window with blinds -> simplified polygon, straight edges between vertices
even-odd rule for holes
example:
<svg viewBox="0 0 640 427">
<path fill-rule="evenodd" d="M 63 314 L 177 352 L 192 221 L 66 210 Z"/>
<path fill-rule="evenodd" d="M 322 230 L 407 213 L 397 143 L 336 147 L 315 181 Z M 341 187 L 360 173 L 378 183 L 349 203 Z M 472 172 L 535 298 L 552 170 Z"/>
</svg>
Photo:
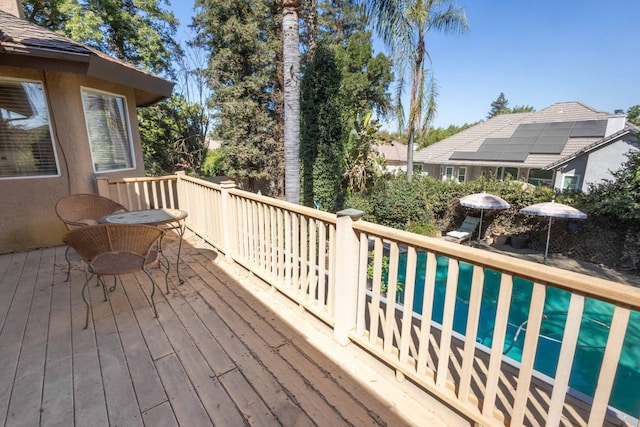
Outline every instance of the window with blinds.
<svg viewBox="0 0 640 427">
<path fill-rule="evenodd" d="M 24 81 L 12 79 L 0 79 L 0 178 L 16 178 L 58 176 L 59 170 L 57 161 L 43 86 L 40 82 Z"/>
<path fill-rule="evenodd" d="M 132 154 L 132 141 L 126 106 L 126 101 L 124 97 L 94 90 L 83 88 L 82 93 L 83 106 L 94 168 L 94 172 L 104 172 L 134 168 L 135 166 Z"/>
</svg>

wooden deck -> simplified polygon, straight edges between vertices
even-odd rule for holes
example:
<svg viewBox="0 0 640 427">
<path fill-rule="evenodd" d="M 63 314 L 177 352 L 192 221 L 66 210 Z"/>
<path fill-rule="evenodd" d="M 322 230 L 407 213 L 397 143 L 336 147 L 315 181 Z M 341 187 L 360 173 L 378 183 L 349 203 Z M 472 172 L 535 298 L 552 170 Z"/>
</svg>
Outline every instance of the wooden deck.
<svg viewBox="0 0 640 427">
<path fill-rule="evenodd" d="M 80 291 L 86 277 L 80 262 L 74 263 L 70 282 L 66 282 L 64 247 L 0 255 L 0 413 L 0 425 L 17 426 L 137 426 L 209 425 L 230 426 L 255 425 L 273 426 L 404 425 L 446 425 L 433 414 L 439 409 L 409 384 L 395 381 L 391 370 L 371 368 L 355 345 L 341 347 L 331 340 L 329 331 L 292 303 L 224 263 L 213 250 L 196 245 L 193 238 L 184 243 L 181 273 L 186 282 L 179 286 L 174 271 L 170 276 L 170 294 L 156 291 L 155 296 L 159 317 L 155 319 L 149 302 L 150 284 L 145 274 L 122 276 L 122 282 L 105 303 L 101 289 L 93 283 L 89 286 L 92 310 L 88 329 L 83 329 L 85 310 Z M 174 241 L 168 245 L 169 258 L 174 260 L 176 246 Z M 164 288 L 160 271 L 154 268 L 153 275 Z"/>
</svg>

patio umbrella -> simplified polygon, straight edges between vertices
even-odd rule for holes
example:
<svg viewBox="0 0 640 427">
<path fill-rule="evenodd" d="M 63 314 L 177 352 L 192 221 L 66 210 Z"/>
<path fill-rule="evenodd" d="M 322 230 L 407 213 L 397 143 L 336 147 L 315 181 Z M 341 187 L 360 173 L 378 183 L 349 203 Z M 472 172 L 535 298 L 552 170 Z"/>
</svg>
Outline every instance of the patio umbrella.
<svg viewBox="0 0 640 427">
<path fill-rule="evenodd" d="M 539 203 L 521 209 L 519 213 L 540 216 L 549 216 L 549 221 L 544 258 L 542 263 L 546 263 L 549 245 L 552 220 L 553 217 L 559 218 L 584 219 L 588 216 L 586 214 L 570 206 L 558 203 L 553 200 L 550 202 Z"/>
<path fill-rule="evenodd" d="M 481 209 L 481 215 L 479 224 L 478 241 L 478 245 L 482 234 L 482 229 L 483 211 L 486 209 L 490 209 L 494 210 L 499 209 L 508 209 L 511 205 L 503 199 L 497 196 L 483 192 L 481 193 L 477 193 L 466 196 L 460 199 L 460 203 L 462 206 Z"/>
</svg>

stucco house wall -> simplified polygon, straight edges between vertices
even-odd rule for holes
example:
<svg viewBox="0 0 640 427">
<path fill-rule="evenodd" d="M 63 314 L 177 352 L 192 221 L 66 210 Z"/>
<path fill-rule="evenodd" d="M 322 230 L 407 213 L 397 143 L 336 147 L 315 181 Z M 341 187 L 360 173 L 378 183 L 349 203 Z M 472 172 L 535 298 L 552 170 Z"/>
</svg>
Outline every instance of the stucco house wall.
<svg viewBox="0 0 640 427">
<path fill-rule="evenodd" d="M 2 205 L 0 212 L 0 252 L 4 253 L 17 250 L 56 245 L 61 243 L 61 239 L 66 229 L 56 216 L 54 207 L 57 200 L 66 195 L 74 193 L 97 193 L 95 178 L 101 174 L 94 173 L 81 96 L 81 87 L 101 90 L 124 96 L 128 105 L 128 116 L 133 140 L 135 169 L 107 173 L 113 179 L 132 176 L 144 176 L 144 166 L 136 114 L 135 96 L 131 88 L 86 76 L 66 73 L 48 72 L 0 66 L 0 77 L 9 77 L 42 82 L 49 109 L 49 118 L 52 129 L 60 176 L 54 177 L 7 178 L 0 180 L 0 198 Z"/>
<path fill-rule="evenodd" d="M 58 176 L 15 176 L 5 173 L 0 179 L 0 252 L 4 253 L 60 245 L 66 229 L 55 213 L 55 205 L 60 198 L 73 193 L 97 193 L 96 178 L 107 174 L 112 179 L 145 176 L 143 157 L 136 112 L 137 107 L 150 105 L 171 95 L 173 83 L 101 53 L 20 19 L 20 8 L 9 10 L 18 3 L 2 1 L 0 5 L 0 30 L 3 36 L 0 42 L 0 79 L 37 82 L 41 85 L 47 107 L 47 112 L 58 168 Z M 114 94 L 125 99 L 132 151 L 133 168 L 95 174 L 82 98 L 82 88 Z"/>
<path fill-rule="evenodd" d="M 620 140 L 615 143 L 609 145 L 599 150 L 590 153 L 586 168 L 584 184 L 581 190 L 587 191 L 589 184 L 599 183 L 606 179 L 613 179 L 611 172 L 619 170 L 622 164 L 627 161 L 626 154 L 635 149 L 637 150 L 637 146 L 626 140 Z"/>
<path fill-rule="evenodd" d="M 632 139 L 629 138 L 624 140 L 620 140 L 578 157 L 569 162 L 561 168 L 560 172 L 556 174 L 555 188 L 562 189 L 563 181 L 566 176 L 579 176 L 578 187 L 581 191 L 587 192 L 589 188 L 590 184 L 597 184 L 605 180 L 613 179 L 612 172 L 619 170 L 622 164 L 627 161 L 627 155 L 630 151 L 639 149 Z"/>
</svg>

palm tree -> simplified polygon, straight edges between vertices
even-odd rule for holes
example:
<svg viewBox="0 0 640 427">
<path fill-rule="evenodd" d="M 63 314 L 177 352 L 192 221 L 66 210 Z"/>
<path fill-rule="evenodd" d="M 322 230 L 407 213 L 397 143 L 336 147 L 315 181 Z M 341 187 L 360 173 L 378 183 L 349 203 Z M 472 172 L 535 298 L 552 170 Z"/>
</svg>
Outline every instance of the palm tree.
<svg viewBox="0 0 640 427">
<path fill-rule="evenodd" d="M 278 0 L 278 5 L 281 9 L 283 17 L 282 24 L 283 35 L 284 91 L 284 141 L 285 163 L 285 196 L 287 201 L 294 203 L 300 203 L 300 171 L 299 158 L 300 136 L 300 61 L 298 11 L 301 5 L 301 0 Z"/>
<path fill-rule="evenodd" d="M 398 75 L 398 87 L 396 97 L 399 127 L 403 130 L 405 122 L 404 111 L 401 100 L 405 83 L 405 69 L 411 68 L 411 87 L 407 131 L 407 178 L 411 182 L 413 169 L 413 149 L 415 137 L 423 130 L 427 130 L 436 110 L 437 88 L 432 70 L 431 58 L 427 49 L 426 37 L 429 31 L 435 30 L 448 34 L 460 34 L 468 30 L 466 16 L 462 8 L 452 4 L 451 0 L 362 0 L 366 13 L 370 18 L 375 29 L 391 52 Z"/>
</svg>

